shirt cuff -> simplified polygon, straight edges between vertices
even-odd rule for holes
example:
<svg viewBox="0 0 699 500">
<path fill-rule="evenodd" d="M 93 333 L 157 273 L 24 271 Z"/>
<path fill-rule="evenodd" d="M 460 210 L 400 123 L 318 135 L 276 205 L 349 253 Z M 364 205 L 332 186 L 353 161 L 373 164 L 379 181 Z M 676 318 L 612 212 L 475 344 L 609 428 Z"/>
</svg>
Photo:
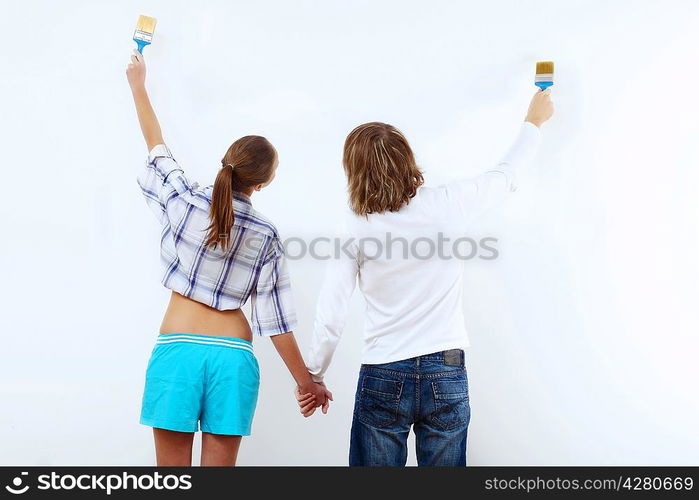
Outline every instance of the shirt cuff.
<svg viewBox="0 0 699 500">
<path fill-rule="evenodd" d="M 149 153 L 149 162 L 154 162 L 156 158 L 165 157 L 174 159 L 168 147 L 164 144 L 159 144 L 155 146 Z"/>
<path fill-rule="evenodd" d="M 318 383 L 322 383 L 323 381 L 323 376 L 316 375 L 312 374 L 310 374 L 313 381 L 313 382 Z"/>
<path fill-rule="evenodd" d="M 525 167 L 531 163 L 537 152 L 541 143 L 542 135 L 540 128 L 530 122 L 524 122 L 521 127 L 517 138 L 509 153 L 510 157 L 515 156 L 519 158 L 519 163 Z"/>
<path fill-rule="evenodd" d="M 181 171 L 181 170 L 176 162 L 167 146 L 163 144 L 158 144 L 149 152 L 148 161 L 148 166 L 154 169 L 157 175 L 165 182 L 170 174 L 175 171 Z"/>
<path fill-rule="evenodd" d="M 526 134 L 533 138 L 540 139 L 541 135 L 541 128 L 526 120 L 522 125 L 521 130 L 523 134 Z"/>
<path fill-rule="evenodd" d="M 285 317 L 283 322 L 280 325 L 280 321 L 276 319 L 267 321 L 253 321 L 252 328 L 253 333 L 262 336 L 269 337 L 292 332 L 297 328 L 297 321 L 295 315 Z"/>
</svg>

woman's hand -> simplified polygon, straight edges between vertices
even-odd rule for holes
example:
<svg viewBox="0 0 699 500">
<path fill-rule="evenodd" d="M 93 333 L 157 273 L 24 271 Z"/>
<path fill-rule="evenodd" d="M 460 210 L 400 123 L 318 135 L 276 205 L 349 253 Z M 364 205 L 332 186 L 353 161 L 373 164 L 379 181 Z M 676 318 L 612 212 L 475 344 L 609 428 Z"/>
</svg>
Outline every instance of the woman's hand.
<svg viewBox="0 0 699 500">
<path fill-rule="evenodd" d="M 525 120 L 539 127 L 545 122 L 550 119 L 554 112 L 554 107 L 550 97 L 550 88 L 543 91 L 539 90 L 532 98 Z"/>
<path fill-rule="evenodd" d="M 307 387 L 297 387 L 295 390 L 295 395 L 302 414 L 306 418 L 314 414 L 316 410 L 316 408 L 321 407 L 323 414 L 327 414 L 329 407 L 329 402 L 333 400 L 332 392 L 328 391 L 323 382 L 319 383 L 313 383 Z"/>
<path fill-rule="evenodd" d="M 145 86 L 146 68 L 144 57 L 135 48 L 131 57 L 131 62 L 127 67 L 126 73 L 127 75 L 127 79 L 132 90 L 143 87 Z"/>
<path fill-rule="evenodd" d="M 300 391 L 299 387 L 296 387 L 294 391 L 295 396 L 299 405 L 300 409 L 302 415 L 307 418 L 314 414 L 316 410 L 316 403 L 315 405 L 316 398 L 314 394 L 310 393 L 302 394 Z"/>
</svg>

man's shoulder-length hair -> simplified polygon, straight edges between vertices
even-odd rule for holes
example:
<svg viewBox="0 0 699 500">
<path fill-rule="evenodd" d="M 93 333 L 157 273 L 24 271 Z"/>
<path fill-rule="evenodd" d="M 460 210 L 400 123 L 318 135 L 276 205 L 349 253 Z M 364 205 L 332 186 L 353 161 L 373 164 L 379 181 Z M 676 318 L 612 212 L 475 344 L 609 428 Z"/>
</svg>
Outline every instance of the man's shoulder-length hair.
<svg viewBox="0 0 699 500">
<path fill-rule="evenodd" d="M 416 164 L 414 155 L 404 135 L 397 129 L 391 125 L 379 122 L 371 122 L 356 127 L 347 137 L 344 145 L 343 164 L 348 181 L 348 188 L 351 208 L 354 213 L 361 216 L 389 211 L 397 211 L 414 197 L 418 189 L 424 182 L 423 174 Z"/>
</svg>

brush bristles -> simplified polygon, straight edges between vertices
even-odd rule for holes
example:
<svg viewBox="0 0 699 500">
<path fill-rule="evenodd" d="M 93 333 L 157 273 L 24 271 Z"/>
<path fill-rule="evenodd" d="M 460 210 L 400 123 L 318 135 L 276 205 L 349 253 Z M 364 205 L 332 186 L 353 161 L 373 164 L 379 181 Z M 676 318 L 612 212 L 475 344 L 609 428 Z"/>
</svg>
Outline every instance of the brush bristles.
<svg viewBox="0 0 699 500">
<path fill-rule="evenodd" d="M 143 15 L 140 15 L 137 23 L 136 30 L 137 31 L 153 34 L 154 32 L 157 20 L 155 18 Z"/>
<path fill-rule="evenodd" d="M 541 62 L 537 62 L 536 67 L 536 73 L 537 75 L 544 74 L 553 74 L 554 72 L 554 65 L 553 61 L 545 61 Z"/>
</svg>

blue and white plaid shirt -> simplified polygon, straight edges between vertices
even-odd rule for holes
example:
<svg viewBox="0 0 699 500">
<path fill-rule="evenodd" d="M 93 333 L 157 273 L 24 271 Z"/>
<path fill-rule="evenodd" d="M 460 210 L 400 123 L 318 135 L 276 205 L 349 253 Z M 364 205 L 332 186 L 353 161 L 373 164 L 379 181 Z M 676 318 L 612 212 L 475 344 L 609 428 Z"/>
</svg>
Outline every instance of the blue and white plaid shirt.
<svg viewBox="0 0 699 500">
<path fill-rule="evenodd" d="M 297 324 L 282 242 L 273 224 L 252 208 L 249 197 L 242 193 L 234 193 L 234 226 L 231 230 L 229 248 L 223 252 L 219 245 L 215 249 L 205 246 L 213 186 L 202 188 L 196 183 L 190 183 L 166 146 L 158 145 L 150 152 L 147 164 L 137 179 L 148 204 L 156 215 L 162 226 L 161 245 L 161 260 L 164 271 L 162 283 L 167 288 L 219 310 L 238 309 L 251 297 L 253 331 L 260 335 L 274 335 L 292 331 Z"/>
</svg>

